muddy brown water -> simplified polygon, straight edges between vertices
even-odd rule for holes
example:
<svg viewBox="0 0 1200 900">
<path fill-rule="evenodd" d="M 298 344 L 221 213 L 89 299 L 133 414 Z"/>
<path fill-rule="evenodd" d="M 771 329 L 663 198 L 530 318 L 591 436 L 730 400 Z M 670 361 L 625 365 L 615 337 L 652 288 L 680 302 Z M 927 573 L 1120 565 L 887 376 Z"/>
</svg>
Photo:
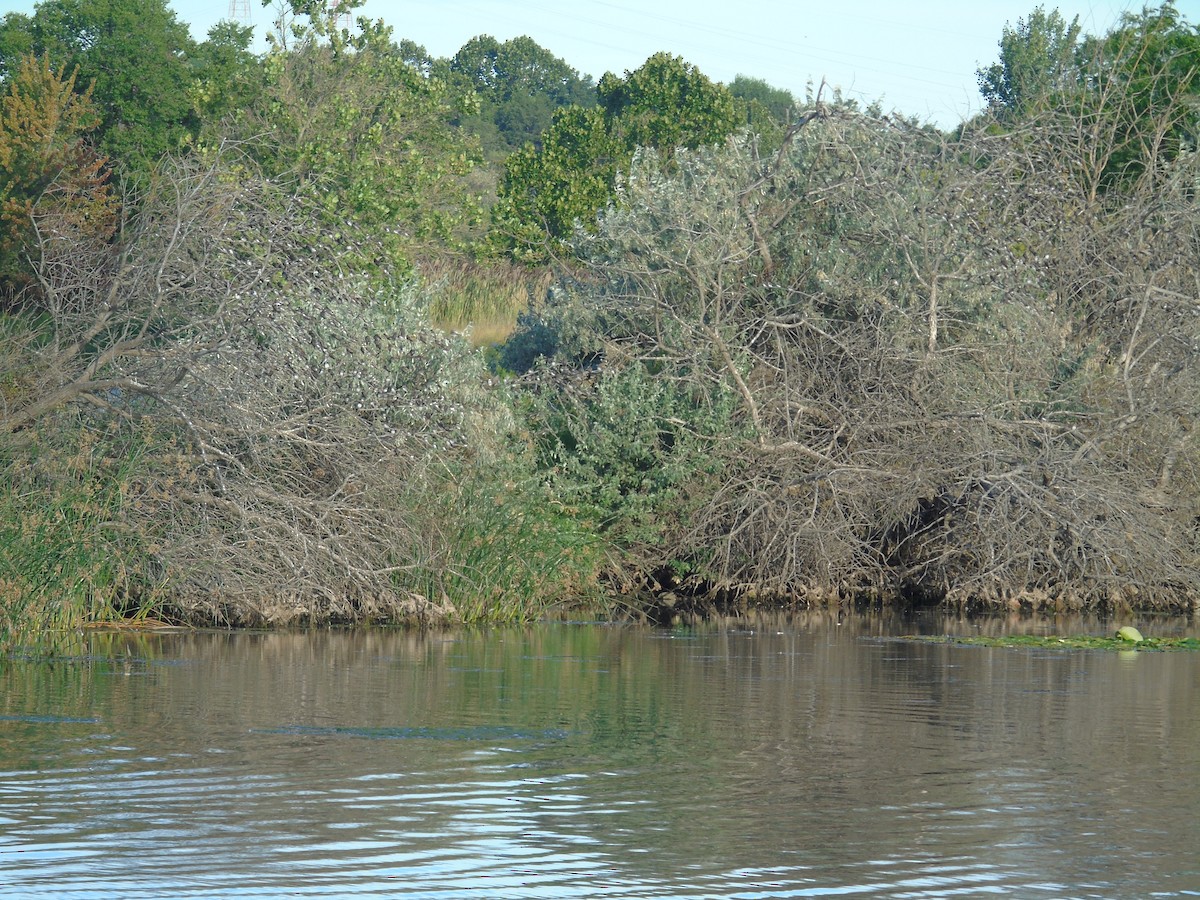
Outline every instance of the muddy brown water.
<svg viewBox="0 0 1200 900">
<path fill-rule="evenodd" d="M 20 656 L 0 661 L 0 898 L 272 898 L 276 897 L 537 898 L 1045 897 L 1114 898 L 1200 896 L 1200 654 L 1019 650 L 929 644 L 896 639 L 911 632 L 1107 631 L 1113 623 L 975 622 L 953 618 L 850 617 L 821 614 L 666 631 L 576 623 L 479 632 L 91 635 L 49 661 Z M 1148 634 L 1196 634 L 1189 623 L 1131 621 Z"/>
</svg>

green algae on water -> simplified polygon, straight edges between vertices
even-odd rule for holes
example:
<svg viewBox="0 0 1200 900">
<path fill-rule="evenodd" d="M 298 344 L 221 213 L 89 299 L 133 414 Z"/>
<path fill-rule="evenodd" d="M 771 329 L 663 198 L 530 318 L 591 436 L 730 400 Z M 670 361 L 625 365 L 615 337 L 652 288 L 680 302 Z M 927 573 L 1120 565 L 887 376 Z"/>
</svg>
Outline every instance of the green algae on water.
<svg viewBox="0 0 1200 900">
<path fill-rule="evenodd" d="M 1017 635 L 997 637 L 963 637 L 946 635 L 942 636 L 907 636 L 906 639 L 935 643 L 944 643 L 991 647 L 1054 649 L 1079 649 L 1156 651 L 1179 650 L 1200 651 L 1200 638 L 1146 638 L 1135 642 L 1117 637 L 1081 636 L 1053 636 Z"/>
</svg>

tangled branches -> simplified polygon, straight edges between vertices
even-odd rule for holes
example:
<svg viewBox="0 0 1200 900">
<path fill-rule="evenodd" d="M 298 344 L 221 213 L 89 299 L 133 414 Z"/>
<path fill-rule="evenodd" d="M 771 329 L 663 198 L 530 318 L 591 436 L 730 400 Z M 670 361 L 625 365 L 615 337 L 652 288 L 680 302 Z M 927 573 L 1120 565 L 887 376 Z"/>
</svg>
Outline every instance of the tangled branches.
<svg viewBox="0 0 1200 900">
<path fill-rule="evenodd" d="M 267 181 L 194 160 L 169 164 L 159 174 L 114 243 L 88 243 L 49 214 L 37 220 L 40 289 L 46 317 L 6 347 L 6 360 L 24 374 L 20 389 L 8 396 L 1 430 L 14 446 L 52 417 L 83 413 L 98 427 L 127 429 L 154 446 L 124 489 L 124 522 L 170 579 L 169 602 L 186 614 L 239 622 L 437 615 L 446 611 L 406 587 L 404 573 L 433 552 L 404 499 L 435 453 L 453 453 L 465 439 L 471 361 L 423 323 L 415 290 L 409 285 L 364 279 L 338 267 L 342 239 L 313 232 L 313 211 Z"/>
<path fill-rule="evenodd" d="M 641 366 L 697 398 L 719 389 L 737 399 L 736 423 L 708 436 L 713 465 L 696 469 L 688 494 L 703 501 L 661 513 L 678 521 L 651 567 L 687 569 L 697 589 L 766 593 L 806 601 L 867 596 L 986 605 L 1190 605 L 1200 595 L 1195 524 L 1200 513 L 1194 421 L 1199 396 L 1200 296 L 1196 191 L 1200 170 L 1193 154 L 1160 161 L 1121 187 L 1098 193 L 1085 167 L 1071 165 L 1053 119 L 1003 134 L 967 131 L 957 140 L 888 120 L 840 113 L 813 118 L 775 160 L 760 160 L 751 145 L 677 153 L 670 167 L 649 156 L 637 163 L 597 235 L 579 238 L 593 276 L 574 298 L 608 338 L 607 370 Z"/>
</svg>

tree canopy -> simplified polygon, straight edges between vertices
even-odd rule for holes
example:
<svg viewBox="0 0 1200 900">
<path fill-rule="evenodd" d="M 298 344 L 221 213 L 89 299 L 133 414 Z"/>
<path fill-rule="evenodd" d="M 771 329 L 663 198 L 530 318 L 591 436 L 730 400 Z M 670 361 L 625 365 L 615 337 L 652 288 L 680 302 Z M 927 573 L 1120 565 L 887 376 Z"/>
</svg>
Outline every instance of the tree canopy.
<svg viewBox="0 0 1200 900">
<path fill-rule="evenodd" d="M 639 147 L 649 147 L 670 155 L 676 147 L 694 148 L 719 143 L 735 129 L 737 120 L 733 99 L 728 89 L 708 79 L 696 66 L 668 53 L 657 53 L 649 58 L 641 67 L 620 77 L 608 72 L 601 80 L 597 92 L 610 132 L 630 150 Z"/>
<path fill-rule="evenodd" d="M 1075 156 L 1080 161 L 1087 159 L 1094 190 L 1108 189 L 1139 174 L 1145 166 L 1196 147 L 1200 123 L 1200 28 L 1187 23 L 1172 0 L 1166 0 L 1158 8 L 1147 6 L 1137 13 L 1127 13 L 1105 36 L 1082 35 L 1078 20 L 1067 24 L 1057 11 L 1047 14 L 1040 5 L 1012 28 L 1006 26 L 1000 42 L 1000 61 L 977 71 L 980 89 L 999 125 L 1016 130 L 1032 121 L 1047 117 L 1086 123 L 1073 139 L 1104 150 Z"/>
<path fill-rule="evenodd" d="M 290 179 L 318 198 L 329 231 L 362 230 L 382 239 L 396 263 L 409 262 L 422 245 L 454 243 L 478 213 L 462 179 L 476 163 L 477 151 L 463 132 L 453 127 L 455 118 L 474 109 L 474 98 L 454 91 L 443 79 L 419 70 L 407 59 L 414 49 L 396 45 L 387 26 L 362 20 L 356 34 L 337 28 L 336 13 L 314 9 L 310 17 L 297 5 L 298 14 L 277 37 L 264 63 L 264 83 L 257 99 L 232 124 L 215 123 L 209 143 L 230 134 L 246 142 L 256 162 L 268 176 Z"/>
<path fill-rule="evenodd" d="M 501 43 L 487 34 L 469 40 L 448 63 L 449 74 L 464 80 L 480 99 L 479 113 L 463 119 L 463 127 L 480 131 L 484 150 L 493 156 L 504 156 L 528 143 L 537 142 L 550 125 L 556 110 L 570 105 L 590 106 L 596 103 L 595 86 L 590 77 L 583 75 L 525 35 Z"/>
<path fill-rule="evenodd" d="M 712 81 L 681 58 L 663 52 L 650 57 L 643 66 L 622 78 L 608 72 L 598 85 L 599 108 L 573 107 L 557 114 L 539 147 L 528 146 L 512 155 L 506 163 L 493 213 L 493 226 L 501 244 L 519 258 L 542 259 L 568 237 L 577 223 L 594 224 L 596 214 L 612 199 L 618 171 L 626 170 L 639 146 L 659 150 L 668 160 L 676 147 L 692 148 L 719 143 L 735 131 L 739 123 L 736 105 L 728 89 Z"/>
<path fill-rule="evenodd" d="M 1011 120 L 1029 112 L 1036 104 L 1047 101 L 1052 95 L 1074 87 L 1078 82 L 1078 67 L 1076 54 L 1081 33 L 1078 17 L 1067 23 L 1057 9 L 1047 14 L 1043 6 L 1038 6 L 1025 19 L 1018 19 L 1015 27 L 1005 26 L 999 43 L 1000 61 L 976 71 L 981 93 L 998 117 Z"/>
<path fill-rule="evenodd" d="M 205 41 L 197 45 L 190 61 L 192 84 L 190 94 L 193 106 L 202 126 L 212 126 L 227 117 L 241 115 L 261 97 L 265 84 L 264 70 L 259 57 L 250 50 L 253 39 L 253 27 L 241 25 L 235 21 L 223 20 L 212 26 Z"/>
<path fill-rule="evenodd" d="M 0 23 L 0 78 L 7 78 L 12 46 L 47 55 L 51 65 L 74 72 L 79 87 L 89 89 L 100 121 L 95 133 L 101 150 L 124 172 L 144 170 L 167 151 L 180 149 L 195 131 L 197 123 L 189 93 L 193 77 L 188 64 L 196 49 L 186 25 L 178 20 L 164 0 L 42 0 L 31 17 L 8 13 Z"/>
<path fill-rule="evenodd" d="M 1118 26 L 1103 36 L 1088 36 L 1079 51 L 1082 90 L 1077 106 L 1096 126 L 1111 149 L 1097 178 L 1103 187 L 1122 182 L 1161 162 L 1175 158 L 1182 150 L 1194 151 L 1200 143 L 1200 25 L 1189 25 L 1171 0 L 1156 8 L 1147 7 L 1138 13 L 1125 13 Z"/>
<path fill-rule="evenodd" d="M 93 238 L 110 234 L 114 223 L 114 199 L 109 190 L 106 160 L 92 149 L 86 138 L 99 121 L 88 91 L 77 93 L 75 76 L 53 67 L 46 56 L 23 55 L 15 64 L 0 97 L 0 299 L 9 299 L 32 279 L 32 271 L 27 255 L 34 253 L 35 214 L 45 213 L 50 206 L 58 209 L 60 227 L 69 227 Z"/>
<path fill-rule="evenodd" d="M 749 131 L 762 136 L 769 145 L 777 145 L 794 115 L 797 101 L 790 91 L 772 86 L 764 80 L 739 74 L 727 87 L 737 103 L 740 119 Z"/>
</svg>

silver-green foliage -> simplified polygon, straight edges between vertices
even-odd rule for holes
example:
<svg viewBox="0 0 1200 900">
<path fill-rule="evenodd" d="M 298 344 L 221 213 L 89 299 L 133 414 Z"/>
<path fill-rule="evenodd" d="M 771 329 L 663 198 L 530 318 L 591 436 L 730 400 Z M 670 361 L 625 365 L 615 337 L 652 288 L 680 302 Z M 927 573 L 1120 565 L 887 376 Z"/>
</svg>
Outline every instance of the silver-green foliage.
<svg viewBox="0 0 1200 900">
<path fill-rule="evenodd" d="M 752 142 L 676 154 L 670 172 L 647 156 L 635 163 L 614 206 L 577 244 L 590 269 L 574 302 L 590 312 L 607 345 L 600 383 L 644 368 L 685 396 L 730 396 L 735 402 L 718 437 L 705 448 L 715 472 L 702 500 L 678 511 L 686 520 L 661 540 L 658 559 L 704 559 L 713 585 L 747 586 L 786 595 L 914 594 L 974 603 L 1042 597 L 1069 604 L 1122 602 L 1142 590 L 1174 603 L 1194 597 L 1195 446 L 1188 423 L 1196 412 L 1196 285 L 1186 262 L 1195 249 L 1194 159 L 1186 155 L 1154 167 L 1120 196 L 1097 197 L 1063 135 L 1051 127 L 1007 134 L 967 133 L 955 142 L 903 122 L 817 108 L 796 124 L 778 155 L 761 156 Z M 697 420 L 682 409 L 685 432 Z"/>
<path fill-rule="evenodd" d="M 416 595 L 407 578 L 428 560 L 424 511 L 410 488 L 432 466 L 458 457 L 504 418 L 484 394 L 482 364 L 464 347 L 428 325 L 425 297 L 415 284 L 363 274 L 344 262 L 370 250 L 312 229 L 314 212 L 306 200 L 223 160 L 209 166 L 194 160 L 164 164 L 113 246 L 93 246 L 65 222 L 47 216 L 38 223 L 45 316 L 25 318 L 6 346 L 23 373 L 8 394 L 0 435 L 20 452 L 39 452 L 55 445 L 45 430 L 88 416 L 100 429 L 150 431 L 155 444 L 125 476 L 110 515 L 169 578 L 169 596 L 175 611 L 197 618 L 249 621 L 436 615 L 438 601 Z"/>
</svg>

